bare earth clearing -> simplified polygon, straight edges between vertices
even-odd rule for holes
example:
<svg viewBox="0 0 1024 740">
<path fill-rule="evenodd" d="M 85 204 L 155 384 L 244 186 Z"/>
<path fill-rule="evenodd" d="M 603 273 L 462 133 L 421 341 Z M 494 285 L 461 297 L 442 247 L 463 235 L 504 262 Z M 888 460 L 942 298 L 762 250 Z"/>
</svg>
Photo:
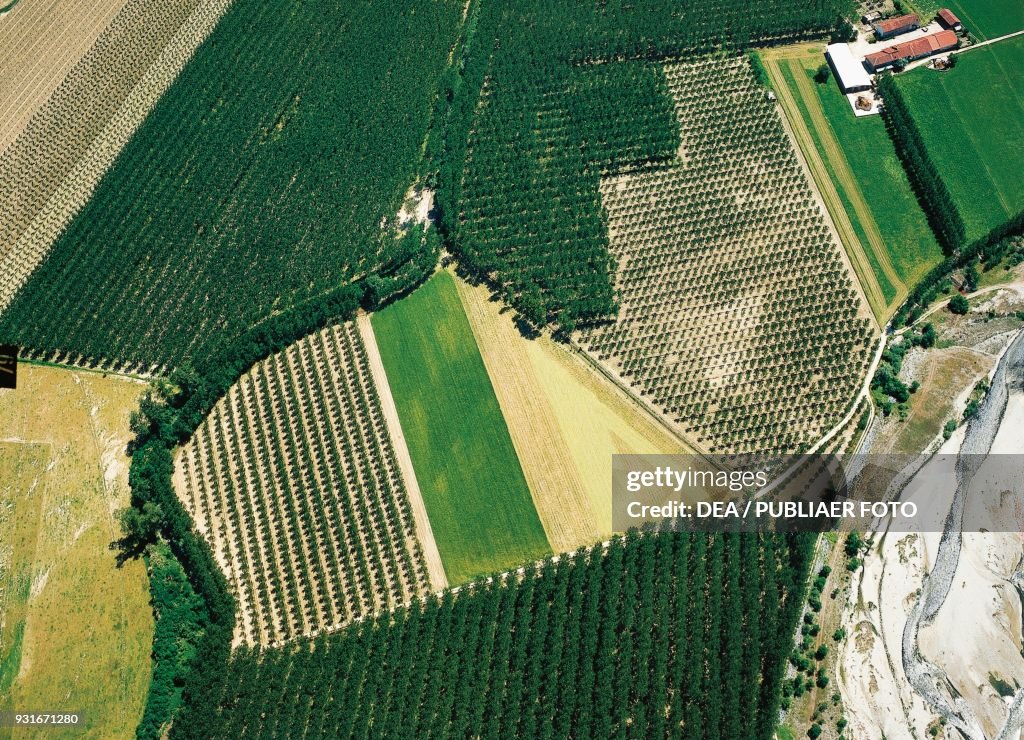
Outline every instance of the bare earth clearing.
<svg viewBox="0 0 1024 740">
<path fill-rule="evenodd" d="M 947 736 L 959 728 L 969 737 L 1016 737 L 1018 717 L 1009 710 L 1024 683 L 1024 661 L 1021 657 L 1021 606 L 1016 587 L 1023 553 L 1020 534 L 1002 534 L 994 524 L 983 531 L 964 532 L 962 538 L 942 536 L 944 521 L 934 521 L 925 533 L 888 532 L 879 538 L 856 578 L 843 619 L 849 638 L 844 645 L 837 678 L 850 721 L 851 737 L 926 737 L 929 727 L 943 714 L 949 723 Z M 1004 412 L 989 419 L 984 405 L 977 426 L 959 428 L 940 450 L 940 454 L 954 454 L 969 447 L 973 452 L 987 433 L 995 434 L 990 453 L 1020 453 L 1020 439 L 1024 437 L 1024 400 L 1012 381 Z M 936 509 L 944 515 L 956 499 L 949 467 L 938 467 L 935 460 L 923 468 L 905 489 L 902 499 L 921 501 L 944 497 Z M 998 405 L 1000 380 L 998 365 L 992 391 Z M 967 396 L 961 392 L 955 403 L 958 415 Z M 982 466 L 973 480 L 985 480 L 986 466 Z M 976 500 L 967 493 L 964 506 L 971 508 Z"/>
</svg>

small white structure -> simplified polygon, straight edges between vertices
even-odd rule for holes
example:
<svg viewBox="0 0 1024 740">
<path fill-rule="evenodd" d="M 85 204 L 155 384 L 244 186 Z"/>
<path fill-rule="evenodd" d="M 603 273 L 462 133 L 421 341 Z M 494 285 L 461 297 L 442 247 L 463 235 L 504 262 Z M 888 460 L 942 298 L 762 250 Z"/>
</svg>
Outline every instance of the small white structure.
<svg viewBox="0 0 1024 740">
<path fill-rule="evenodd" d="M 841 88 L 844 93 L 852 93 L 870 90 L 872 85 L 871 79 L 861 62 L 855 57 L 847 44 L 843 43 L 837 43 L 826 46 L 826 57 Z"/>
</svg>

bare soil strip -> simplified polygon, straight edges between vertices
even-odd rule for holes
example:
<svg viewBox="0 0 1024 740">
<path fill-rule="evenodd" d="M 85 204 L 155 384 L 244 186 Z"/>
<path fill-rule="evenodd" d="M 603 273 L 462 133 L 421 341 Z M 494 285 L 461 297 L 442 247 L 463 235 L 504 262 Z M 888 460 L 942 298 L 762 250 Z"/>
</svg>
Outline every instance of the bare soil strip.
<svg viewBox="0 0 1024 740">
<path fill-rule="evenodd" d="M 399 467 L 407 489 L 412 509 L 416 531 L 427 567 L 431 588 L 437 592 L 448 587 L 448 582 L 435 540 L 397 411 L 369 317 L 362 313 L 355 322 L 366 348 L 372 379 L 377 389 L 387 429 L 391 437 Z"/>
</svg>

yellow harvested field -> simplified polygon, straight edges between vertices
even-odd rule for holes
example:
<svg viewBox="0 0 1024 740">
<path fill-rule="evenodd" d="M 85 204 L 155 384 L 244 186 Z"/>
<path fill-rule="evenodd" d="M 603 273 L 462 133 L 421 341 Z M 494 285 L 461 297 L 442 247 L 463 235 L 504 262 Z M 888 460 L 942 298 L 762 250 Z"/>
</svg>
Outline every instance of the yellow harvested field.
<svg viewBox="0 0 1024 740">
<path fill-rule="evenodd" d="M 129 417 L 146 385 L 96 373 L 21 364 L 18 390 L 0 390 L 0 709 L 31 708 L 85 712 L 85 728 L 95 737 L 125 737 L 133 735 L 145 702 L 150 678 L 153 623 L 146 572 L 142 561 L 130 561 L 119 569 L 110 544 L 121 536 L 115 513 L 129 502 L 125 448 L 129 438 Z"/>
<path fill-rule="evenodd" d="M 75 64 L 89 49 L 127 0 L 19 0 L 10 12 L 0 16 L 0 151 L 5 150 L 23 129 L 33 114 L 50 96 Z"/>
<path fill-rule="evenodd" d="M 512 321 L 512 314 L 500 302 L 491 300 L 489 289 L 457 281 L 459 292 L 549 541 L 554 551 L 563 552 L 606 537 L 612 532 L 611 499 L 612 454 L 691 453 L 649 416 L 647 412 L 570 349 L 544 336 L 534 340 L 523 338 Z"/>
</svg>

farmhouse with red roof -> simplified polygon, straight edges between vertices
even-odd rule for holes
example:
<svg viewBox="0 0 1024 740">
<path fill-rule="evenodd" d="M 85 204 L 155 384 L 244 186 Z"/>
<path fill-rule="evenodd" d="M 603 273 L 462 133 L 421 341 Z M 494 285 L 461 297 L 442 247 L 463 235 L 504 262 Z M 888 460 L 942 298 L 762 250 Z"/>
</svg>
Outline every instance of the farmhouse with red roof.
<svg viewBox="0 0 1024 740">
<path fill-rule="evenodd" d="M 896 44 L 866 56 L 865 61 L 872 73 L 892 66 L 900 62 L 906 63 L 956 48 L 960 44 L 956 33 L 950 30 L 943 30 L 933 34 L 909 41 Z"/>
<path fill-rule="evenodd" d="M 907 14 L 871 23 L 877 39 L 885 39 L 920 28 L 920 20 L 918 15 L 914 14 Z"/>
</svg>

